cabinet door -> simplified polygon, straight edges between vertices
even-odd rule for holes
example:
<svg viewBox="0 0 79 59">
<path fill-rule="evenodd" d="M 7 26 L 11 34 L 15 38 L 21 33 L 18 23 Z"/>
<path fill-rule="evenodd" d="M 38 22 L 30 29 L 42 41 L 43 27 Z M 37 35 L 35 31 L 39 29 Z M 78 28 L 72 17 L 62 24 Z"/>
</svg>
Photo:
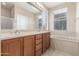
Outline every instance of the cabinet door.
<svg viewBox="0 0 79 59">
<path fill-rule="evenodd" d="M 24 38 L 24 56 L 33 56 L 34 54 L 34 36 L 28 36 Z"/>
<path fill-rule="evenodd" d="M 50 46 L 50 33 L 47 33 L 46 36 L 47 40 L 46 38 L 46 48 L 48 49 Z"/>
<path fill-rule="evenodd" d="M 44 32 L 43 37 L 43 54 L 46 50 L 46 36 Z"/>
<path fill-rule="evenodd" d="M 1 43 L 1 47 L 2 45 L 1 50 L 1 52 L 3 56 L 20 56 L 21 54 L 21 48 L 20 50 L 21 46 L 20 48 L 21 43 L 20 42 L 20 38 L 16 39 L 18 38 L 14 39 L 2 40 Z"/>
<path fill-rule="evenodd" d="M 44 52 L 49 48 L 50 44 L 50 33 L 43 33 L 43 52 Z"/>
</svg>

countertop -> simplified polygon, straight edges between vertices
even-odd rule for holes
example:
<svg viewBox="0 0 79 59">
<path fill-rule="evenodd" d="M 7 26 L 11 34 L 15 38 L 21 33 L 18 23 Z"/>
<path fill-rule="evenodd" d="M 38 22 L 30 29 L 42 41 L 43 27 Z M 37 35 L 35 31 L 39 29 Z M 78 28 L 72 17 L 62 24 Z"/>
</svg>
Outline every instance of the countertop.
<svg viewBox="0 0 79 59">
<path fill-rule="evenodd" d="M 30 32 L 26 32 L 14 33 L 1 33 L 0 36 L 0 40 L 12 39 L 13 38 L 22 37 L 32 35 L 36 35 L 37 34 L 49 32 L 50 31 L 34 31 Z"/>
</svg>

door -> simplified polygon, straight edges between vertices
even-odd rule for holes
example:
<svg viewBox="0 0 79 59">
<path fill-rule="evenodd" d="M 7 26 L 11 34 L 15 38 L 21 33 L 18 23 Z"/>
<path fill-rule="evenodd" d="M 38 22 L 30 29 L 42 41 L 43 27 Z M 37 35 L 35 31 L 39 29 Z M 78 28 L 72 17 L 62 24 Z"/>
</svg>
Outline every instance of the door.
<svg viewBox="0 0 79 59">
<path fill-rule="evenodd" d="M 50 46 L 50 33 L 46 33 L 46 39 L 47 37 L 46 42 L 46 48 L 47 50 Z"/>
<path fill-rule="evenodd" d="M 20 50 L 22 50 L 21 47 L 21 43 L 20 39 L 22 38 L 16 38 L 14 39 L 2 40 L 1 43 L 2 48 L 1 46 L 1 52 L 2 56 L 20 56 L 22 51 Z"/>
<path fill-rule="evenodd" d="M 50 44 L 50 33 L 43 33 L 43 53 L 49 48 Z"/>
<path fill-rule="evenodd" d="M 24 56 L 33 56 L 34 54 L 34 36 L 28 36 L 24 38 Z"/>
</svg>

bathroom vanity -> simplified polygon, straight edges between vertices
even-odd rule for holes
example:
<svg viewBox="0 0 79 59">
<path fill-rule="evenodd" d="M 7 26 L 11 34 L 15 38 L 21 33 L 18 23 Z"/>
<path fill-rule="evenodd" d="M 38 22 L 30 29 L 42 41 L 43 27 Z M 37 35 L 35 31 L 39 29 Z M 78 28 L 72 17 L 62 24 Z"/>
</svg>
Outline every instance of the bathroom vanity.
<svg viewBox="0 0 79 59">
<path fill-rule="evenodd" d="M 14 36 L 10 37 L 6 37 L 1 39 L 1 56 L 39 56 L 43 54 L 50 46 L 50 32 L 46 31 L 42 32 L 33 32 L 21 34 L 15 34 Z"/>
</svg>

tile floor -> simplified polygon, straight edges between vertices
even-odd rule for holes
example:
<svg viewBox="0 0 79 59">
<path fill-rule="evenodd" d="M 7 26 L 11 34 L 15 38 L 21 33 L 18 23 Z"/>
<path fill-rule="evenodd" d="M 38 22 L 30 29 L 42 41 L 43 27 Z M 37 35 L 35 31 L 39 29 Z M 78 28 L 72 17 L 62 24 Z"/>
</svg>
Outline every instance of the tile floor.
<svg viewBox="0 0 79 59">
<path fill-rule="evenodd" d="M 56 50 L 54 50 L 50 48 L 51 49 L 49 49 L 41 56 L 71 56 L 71 55 L 65 52 L 60 51 Z"/>
</svg>

